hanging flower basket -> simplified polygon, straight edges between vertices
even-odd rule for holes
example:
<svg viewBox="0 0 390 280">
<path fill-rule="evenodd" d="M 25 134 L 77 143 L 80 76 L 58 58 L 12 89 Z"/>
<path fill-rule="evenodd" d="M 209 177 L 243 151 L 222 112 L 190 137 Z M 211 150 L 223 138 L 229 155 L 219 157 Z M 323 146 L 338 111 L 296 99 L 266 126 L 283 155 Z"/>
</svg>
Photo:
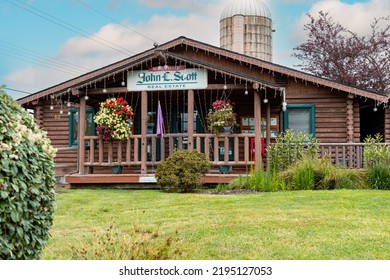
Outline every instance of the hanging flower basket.
<svg viewBox="0 0 390 280">
<path fill-rule="evenodd" d="M 230 134 L 231 130 L 232 130 L 233 126 L 237 124 L 236 119 L 237 121 L 236 113 L 234 113 L 233 107 L 235 104 L 229 100 L 226 101 L 222 100 L 216 100 L 212 105 L 213 108 L 208 111 L 207 119 L 208 127 L 211 133 L 218 134 L 224 133 L 225 134 Z"/>
<path fill-rule="evenodd" d="M 105 101 L 100 103 L 100 108 L 98 112 L 94 118 L 94 120 L 97 125 L 96 129 L 97 135 L 101 137 L 104 141 L 111 140 L 116 140 L 123 141 L 127 140 L 131 133 L 132 122 L 133 114 L 133 110 L 123 98 L 119 97 L 120 98 L 110 98 Z"/>
</svg>

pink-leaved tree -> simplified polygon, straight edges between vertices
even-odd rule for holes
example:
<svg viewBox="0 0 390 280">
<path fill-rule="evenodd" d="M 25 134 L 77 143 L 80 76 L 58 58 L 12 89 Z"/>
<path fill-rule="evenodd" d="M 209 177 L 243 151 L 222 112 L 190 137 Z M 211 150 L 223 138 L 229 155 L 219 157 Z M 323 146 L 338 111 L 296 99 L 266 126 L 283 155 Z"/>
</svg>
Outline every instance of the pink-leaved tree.
<svg viewBox="0 0 390 280">
<path fill-rule="evenodd" d="M 301 62 L 298 67 L 317 76 L 330 79 L 348 85 L 383 94 L 389 93 L 390 89 L 390 17 L 385 17 L 374 19 L 370 26 L 370 33 L 366 35 L 359 35 L 355 32 L 353 32 L 334 20 L 329 14 L 321 11 L 316 18 L 309 14 L 310 22 L 304 25 L 304 29 L 308 34 L 307 41 L 295 47 L 292 56 L 299 59 Z"/>
</svg>

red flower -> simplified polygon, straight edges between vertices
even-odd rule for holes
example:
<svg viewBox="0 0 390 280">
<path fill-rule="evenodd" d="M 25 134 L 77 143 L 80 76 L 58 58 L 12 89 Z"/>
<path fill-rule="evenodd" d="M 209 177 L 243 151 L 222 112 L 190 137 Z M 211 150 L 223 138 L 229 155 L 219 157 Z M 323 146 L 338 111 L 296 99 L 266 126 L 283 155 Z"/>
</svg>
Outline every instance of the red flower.
<svg viewBox="0 0 390 280">
<path fill-rule="evenodd" d="M 119 97 L 119 99 L 118 97 L 116 101 L 117 105 L 121 105 L 123 101 L 123 97 Z"/>
</svg>

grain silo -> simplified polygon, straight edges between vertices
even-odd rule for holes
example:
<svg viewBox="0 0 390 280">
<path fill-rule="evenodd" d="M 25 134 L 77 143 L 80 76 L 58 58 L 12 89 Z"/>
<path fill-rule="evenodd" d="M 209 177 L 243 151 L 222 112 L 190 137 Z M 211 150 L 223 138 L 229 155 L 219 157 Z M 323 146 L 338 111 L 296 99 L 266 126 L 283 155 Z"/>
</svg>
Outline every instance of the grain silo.
<svg viewBox="0 0 390 280">
<path fill-rule="evenodd" d="M 226 6 L 222 12 L 220 20 L 220 47 L 229 50 L 237 52 L 264 60 L 268 61 L 272 61 L 272 23 L 271 14 L 268 8 L 259 0 L 234 0 Z"/>
</svg>

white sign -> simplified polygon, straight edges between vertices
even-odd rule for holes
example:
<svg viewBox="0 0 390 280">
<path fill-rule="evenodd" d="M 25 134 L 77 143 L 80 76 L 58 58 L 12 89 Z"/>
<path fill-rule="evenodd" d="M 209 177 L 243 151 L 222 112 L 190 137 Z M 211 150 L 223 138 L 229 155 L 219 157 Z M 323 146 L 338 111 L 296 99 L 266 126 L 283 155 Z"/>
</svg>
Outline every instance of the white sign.
<svg viewBox="0 0 390 280">
<path fill-rule="evenodd" d="M 207 88 L 208 84 L 208 77 L 206 69 L 185 69 L 168 66 L 166 67 L 156 68 L 145 70 L 129 72 L 127 79 L 127 87 L 128 91 L 146 91 L 169 90 L 203 89 Z"/>
</svg>

